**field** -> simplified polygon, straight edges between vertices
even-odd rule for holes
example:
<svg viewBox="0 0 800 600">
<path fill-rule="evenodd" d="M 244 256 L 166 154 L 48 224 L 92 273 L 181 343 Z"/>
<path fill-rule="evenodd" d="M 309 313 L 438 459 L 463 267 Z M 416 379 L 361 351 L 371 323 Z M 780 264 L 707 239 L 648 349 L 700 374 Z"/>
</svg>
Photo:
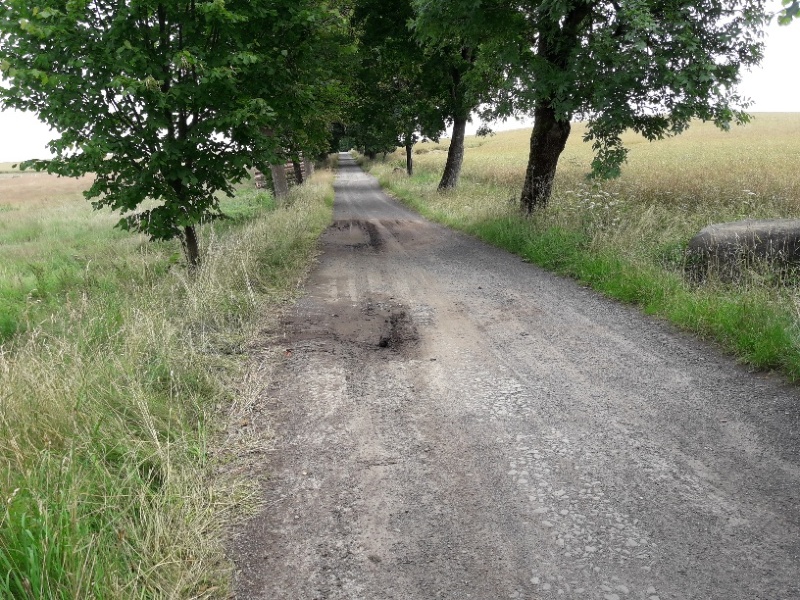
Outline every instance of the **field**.
<svg viewBox="0 0 800 600">
<path fill-rule="evenodd" d="M 332 173 L 323 172 L 294 192 L 289 202 L 277 207 L 271 196 L 248 185 L 223 203 L 231 219 L 200 228 L 205 264 L 190 278 L 178 243 L 156 243 L 112 228 L 118 216 L 93 211 L 80 193 L 89 183 L 15 171 L 8 165 L 0 165 L 0 498 L 0 598 L 131 598 L 226 597 L 230 571 L 223 549 L 224 530 L 231 520 L 254 503 L 252 483 L 234 476 L 236 455 L 256 450 L 240 439 L 235 452 L 223 434 L 253 393 L 246 351 L 258 331 L 294 293 L 313 255 L 317 236 L 331 220 Z"/>
<path fill-rule="evenodd" d="M 800 298 L 795 281 L 779 281 L 765 272 L 753 272 L 733 285 L 713 280 L 697 287 L 684 278 L 684 249 L 691 236 L 708 224 L 751 218 L 800 217 L 800 177 L 796 176 L 800 150 L 800 114 L 757 114 L 751 124 L 724 133 L 707 124 L 695 124 L 683 135 L 650 144 L 632 135 L 625 140 L 631 152 L 620 179 L 604 182 L 588 181 L 592 149 L 582 141 L 583 125 L 576 124 L 560 163 L 551 205 L 527 219 L 519 214 L 518 203 L 528 152 L 529 130 L 506 132 L 487 138 L 468 138 L 460 188 L 442 195 L 435 190 L 446 158 L 447 142 L 419 144 L 415 150 L 415 175 L 410 179 L 394 168 L 404 166 L 404 156 L 399 152 L 369 166 L 390 191 L 428 216 L 516 252 L 532 262 L 580 280 L 610 296 L 640 305 L 646 312 L 658 315 L 721 345 L 755 368 L 780 370 L 791 379 L 800 378 L 800 344 L 797 337 Z"/>
<path fill-rule="evenodd" d="M 13 174 L 9 165 L 0 165 L 0 285 L 0 342 L 8 340 L 18 332 L 36 327 L 39 320 L 47 318 L 58 305 L 85 290 L 103 286 L 106 270 L 101 265 L 114 260 L 114 253 L 108 252 L 109 245 L 119 243 L 124 247 L 119 257 L 143 246 L 142 240 L 111 228 L 116 220 L 110 213 L 95 213 L 80 193 L 90 185 L 90 178 L 76 179 L 59 178 L 47 174 L 26 172 Z M 118 267 L 124 269 L 127 261 L 119 260 Z M 95 273 L 94 266 L 101 266 Z"/>
</svg>

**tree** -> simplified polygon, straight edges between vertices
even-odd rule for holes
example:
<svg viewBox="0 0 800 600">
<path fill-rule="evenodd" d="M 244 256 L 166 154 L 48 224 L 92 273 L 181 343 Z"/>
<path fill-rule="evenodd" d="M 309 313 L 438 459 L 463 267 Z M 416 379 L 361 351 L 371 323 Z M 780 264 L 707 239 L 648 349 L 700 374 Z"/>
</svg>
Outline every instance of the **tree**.
<svg viewBox="0 0 800 600">
<path fill-rule="evenodd" d="M 450 121 L 453 127 L 453 131 L 444 170 L 438 188 L 441 192 L 456 187 L 459 179 L 464 156 L 464 143 L 467 123 L 470 121 L 472 112 L 479 105 L 479 101 L 469 86 L 467 74 L 474 65 L 476 51 L 474 47 L 462 46 L 454 51 L 451 45 L 450 52 L 445 48 L 439 47 L 440 52 L 449 57 L 449 91 Z"/>
<path fill-rule="evenodd" d="M 800 18 L 800 0 L 782 0 L 782 4 L 785 8 L 780 11 L 778 15 L 778 21 L 780 25 L 788 25 L 794 18 Z"/>
<path fill-rule="evenodd" d="M 190 266 L 198 266 L 200 258 L 196 228 L 201 222 L 221 216 L 217 193 L 232 194 L 232 184 L 247 177 L 247 168 L 271 162 L 279 148 L 273 132 L 291 116 L 301 122 L 317 109 L 317 104 L 302 108 L 315 86 L 298 76 L 309 67 L 315 41 L 339 25 L 337 16 L 320 3 L 307 0 L 4 0 L 0 13 L 0 69 L 10 85 L 0 88 L 0 105 L 32 111 L 61 135 L 49 144 L 54 160 L 28 162 L 27 166 L 67 176 L 95 173 L 95 181 L 86 194 L 96 208 L 109 207 L 124 214 L 118 226 L 146 233 L 153 239 L 181 238 Z M 156 206 L 140 208 L 150 198 Z"/>
<path fill-rule="evenodd" d="M 445 128 L 444 87 L 441 82 L 446 75 L 436 57 L 420 44 L 408 25 L 414 15 L 411 2 L 404 0 L 388 3 L 378 0 L 356 0 L 351 20 L 358 37 L 359 65 L 357 81 L 358 101 L 353 113 L 356 127 L 351 127 L 351 132 L 363 139 L 370 152 L 399 145 L 405 147 L 407 171 L 410 175 L 413 171 L 412 148 L 420 136 L 437 139 Z"/>
<path fill-rule="evenodd" d="M 513 45 L 525 45 L 526 38 L 511 39 L 507 37 L 505 17 L 493 9 L 494 0 L 481 1 L 465 0 L 411 0 L 415 10 L 413 25 L 418 37 L 434 55 L 446 73 L 441 79 L 446 88 L 445 104 L 448 121 L 454 127 L 444 171 L 439 186 L 439 191 L 457 187 L 464 156 L 464 139 L 467 125 L 473 113 L 479 111 L 480 107 L 499 98 L 508 81 L 505 58 L 493 42 L 497 40 L 505 40 Z"/>
<path fill-rule="evenodd" d="M 310 19 L 304 25 L 297 28 L 286 51 L 286 61 L 289 77 L 284 78 L 288 85 L 269 85 L 267 101 L 280 117 L 278 124 L 270 132 L 278 143 L 278 150 L 273 162 L 282 166 L 287 162 L 299 163 L 301 159 L 327 154 L 331 135 L 331 124 L 341 118 L 343 109 L 348 101 L 350 92 L 346 74 L 353 59 L 354 47 L 346 26 L 347 22 L 336 12 L 319 12 L 307 15 Z M 263 72 L 259 78 L 262 82 L 274 80 L 274 72 Z M 296 182 L 301 183 L 301 179 L 295 169 Z"/>
<path fill-rule="evenodd" d="M 427 48 L 429 53 L 444 72 L 440 80 L 445 87 L 444 105 L 447 120 L 453 127 L 446 164 L 438 187 L 440 191 L 456 188 L 459 179 L 464 156 L 464 141 L 467 124 L 470 120 L 472 112 L 481 104 L 483 90 L 488 90 L 491 86 L 472 77 L 481 38 L 478 34 L 480 29 L 474 28 L 464 31 L 451 27 L 453 14 L 452 5 L 445 0 L 412 0 L 415 15 L 413 25 L 418 37 Z"/>
<path fill-rule="evenodd" d="M 540 0 L 534 1 L 488 0 L 479 5 L 467 0 L 447 3 L 455 13 L 452 24 L 465 39 L 484 39 L 479 57 L 490 57 L 484 68 L 504 71 L 509 85 L 494 101 L 492 116 L 501 117 L 521 112 L 535 117 L 521 203 L 526 212 L 548 203 L 558 160 L 570 133 L 572 118 L 587 119 L 586 140 L 594 143 L 593 177 L 612 177 L 618 175 L 627 153 L 619 136 L 629 128 L 651 141 L 686 130 L 693 118 L 712 121 L 722 128 L 747 121 L 746 102 L 736 91 L 740 70 L 761 60 L 761 30 L 767 19 L 763 0 Z"/>
</svg>

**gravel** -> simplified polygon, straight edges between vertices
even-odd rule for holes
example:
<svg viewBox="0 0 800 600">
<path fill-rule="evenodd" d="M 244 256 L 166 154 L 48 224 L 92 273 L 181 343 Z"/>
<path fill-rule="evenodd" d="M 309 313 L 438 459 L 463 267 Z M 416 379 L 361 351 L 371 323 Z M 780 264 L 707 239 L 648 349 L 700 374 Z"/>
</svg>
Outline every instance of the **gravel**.
<svg viewBox="0 0 800 600">
<path fill-rule="evenodd" d="M 797 389 L 773 375 L 749 372 L 711 347 L 569 281 L 548 274 L 507 253 L 428 222 L 385 197 L 374 180 L 343 155 L 337 184 L 336 223 L 323 237 L 319 264 L 307 282 L 306 295 L 287 316 L 283 329 L 264 338 L 282 362 L 260 398 L 259 409 L 270 415 L 271 427 L 250 435 L 275 435 L 277 448 L 259 465 L 257 477 L 270 475 L 264 487 L 265 509 L 238 531 L 230 549 L 237 566 L 236 597 L 280 599 L 496 599 L 800 599 L 800 413 Z"/>
</svg>

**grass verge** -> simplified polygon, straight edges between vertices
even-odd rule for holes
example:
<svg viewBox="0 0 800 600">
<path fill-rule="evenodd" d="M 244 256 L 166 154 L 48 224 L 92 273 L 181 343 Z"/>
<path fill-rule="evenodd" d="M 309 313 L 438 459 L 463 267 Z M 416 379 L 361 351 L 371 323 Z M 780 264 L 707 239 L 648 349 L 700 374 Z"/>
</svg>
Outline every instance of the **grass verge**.
<svg viewBox="0 0 800 600">
<path fill-rule="evenodd" d="M 445 158 L 446 145 L 423 144 L 417 150 L 414 177 L 393 171 L 405 161 L 402 154 L 390 155 L 386 162 L 365 163 L 386 189 L 425 216 L 509 250 L 542 267 L 576 279 L 613 298 L 640 306 L 646 313 L 659 316 L 720 345 L 754 368 L 780 371 L 792 381 L 800 380 L 800 293 L 795 282 L 780 282 L 756 272 L 734 284 L 713 280 L 697 286 L 684 279 L 684 249 L 691 236 L 707 224 L 750 218 L 798 217 L 800 192 L 796 179 L 786 177 L 781 169 L 788 168 L 784 152 L 800 150 L 798 139 L 790 137 L 800 131 L 800 118 L 789 114 L 758 117 L 748 131 L 735 131 L 729 138 L 705 125 L 694 126 L 693 134 L 646 146 L 633 140 L 630 164 L 619 181 L 591 183 L 584 178 L 592 156 L 580 139 L 580 131 L 573 135 L 562 159 L 551 205 L 529 218 L 521 217 L 516 202 L 523 178 L 529 132 L 511 132 L 487 139 L 469 138 L 460 189 L 442 194 L 435 189 Z"/>
<path fill-rule="evenodd" d="M 52 292 L 53 303 L 31 304 L 25 328 L 15 328 L 0 350 L 0 597 L 26 599 L 59 598 L 227 598 L 230 570 L 223 551 L 223 533 L 233 517 L 254 501 L 252 486 L 219 469 L 218 433 L 225 423 L 226 409 L 243 392 L 240 382 L 246 361 L 245 349 L 270 311 L 293 295 L 313 255 L 317 237 L 330 221 L 333 195 L 331 173 L 320 173 L 307 184 L 295 189 L 288 203 L 277 207 L 266 194 L 242 190 L 228 207 L 236 218 L 202 228 L 205 262 L 196 277 L 188 278 L 185 269 L 175 264 L 180 248 L 175 244 L 151 244 L 129 235 L 120 244 L 114 233 L 96 240 L 81 258 L 86 277 L 71 281 L 63 292 Z M 27 247 L 25 251 L 47 262 L 48 244 Z M 57 211 L 42 226 L 51 227 Z"/>
</svg>

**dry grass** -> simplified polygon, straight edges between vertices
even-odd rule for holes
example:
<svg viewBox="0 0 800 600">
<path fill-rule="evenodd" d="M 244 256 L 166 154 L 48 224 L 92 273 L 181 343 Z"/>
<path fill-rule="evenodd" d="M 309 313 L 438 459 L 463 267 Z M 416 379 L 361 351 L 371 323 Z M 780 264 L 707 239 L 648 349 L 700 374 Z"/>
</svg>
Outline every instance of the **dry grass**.
<svg viewBox="0 0 800 600">
<path fill-rule="evenodd" d="M 0 206 L 5 207 L 0 210 L 17 210 L 50 209 L 54 207 L 81 201 L 86 204 L 82 197 L 82 193 L 91 185 L 92 177 L 88 175 L 80 178 L 66 178 L 48 174 L 27 171 L 21 172 L 15 169 L 4 169 L 4 165 L 0 164 Z"/>
<path fill-rule="evenodd" d="M 751 124 L 724 132 L 708 124 L 696 124 L 680 136 L 652 143 L 630 133 L 623 138 L 630 150 L 628 163 L 624 166 L 621 178 L 601 185 L 610 193 L 624 194 L 628 200 L 688 203 L 695 209 L 709 201 L 715 204 L 736 204 L 744 200 L 778 200 L 785 212 L 796 211 L 800 196 L 800 180 L 796 176 L 797 155 L 800 150 L 800 114 L 757 114 Z M 486 138 L 468 138 L 463 173 L 464 181 L 500 188 L 510 197 L 520 192 L 527 160 L 530 131 L 526 129 L 502 133 Z M 556 184 L 556 204 L 560 195 L 576 186 L 586 186 L 585 174 L 589 172 L 592 155 L 590 145 L 581 141 L 585 127 L 579 123 L 574 125 L 572 134 L 560 161 Z M 416 166 L 423 171 L 441 171 L 449 142 L 418 144 L 415 156 Z M 403 158 L 398 152 L 392 159 L 398 162 Z"/>
<path fill-rule="evenodd" d="M 586 180 L 592 157 L 590 145 L 581 141 L 585 126 L 576 124 L 559 164 L 549 216 L 573 222 L 577 218 L 601 237 L 616 234 L 610 229 L 635 229 L 640 236 L 676 241 L 690 235 L 709 223 L 748 218 L 800 216 L 800 179 L 796 175 L 797 156 L 800 152 L 800 115 L 758 114 L 750 125 L 723 132 L 708 124 L 696 124 L 681 136 L 651 143 L 630 134 L 624 138 L 631 152 L 621 178 L 612 181 L 598 182 Z M 451 194 L 432 194 L 427 186 L 441 173 L 448 142 L 419 144 L 414 162 L 420 177 L 406 183 L 403 175 L 391 174 L 378 164 L 375 171 L 397 187 L 414 186 L 432 208 L 471 221 L 501 216 L 513 216 L 517 209 L 515 199 L 521 190 L 527 158 L 530 130 L 517 130 L 486 138 L 468 138 L 460 189 Z M 391 157 L 391 166 L 399 165 L 404 158 L 398 153 Z M 562 213 L 576 213 L 568 218 Z"/>
<path fill-rule="evenodd" d="M 329 175 L 322 175 L 293 193 L 292 201 L 277 209 L 268 195 L 245 189 L 227 205 L 235 219 L 201 229 L 205 261 L 199 273 L 191 279 L 181 265 L 178 244 L 149 244 L 138 237 L 108 231 L 105 215 L 80 214 L 71 221 L 71 210 L 41 211 L 41 227 L 51 233 L 25 242 L 30 261 L 39 261 L 34 276 L 45 282 L 65 258 L 50 245 L 68 245 L 72 254 L 61 276 L 69 285 L 51 288 L 45 298 L 29 297 L 20 316 L 29 325 L 0 344 L 0 586 L 0 598 L 226 598 L 229 568 L 223 549 L 224 531 L 230 520 L 255 501 L 251 482 L 226 475 L 219 462 L 232 459 L 221 446 L 229 412 L 254 394 L 244 378 L 248 344 L 273 307 L 291 297 L 314 252 L 315 239 L 329 221 L 332 192 Z M 0 292 L 15 288 L 0 271 Z M 17 253 L 14 263 L 24 274 L 24 262 Z M 88 231 L 83 248 L 72 243 Z M 53 222 L 60 222 L 61 238 L 55 231 Z M 28 216 L 42 209 L 28 208 Z"/>
<path fill-rule="evenodd" d="M 90 177 L 76 179 L 60 178 L 45 174 L 25 172 L 18 175 L 0 175 L 0 288 L 0 343 L 18 333 L 35 327 L 58 310 L 65 301 L 74 300 L 79 293 L 90 293 L 110 283 L 108 274 L 126 272 L 135 282 L 137 277 L 130 256 L 154 257 L 143 236 L 133 236 L 112 227 L 119 218 L 108 211 L 95 212 L 81 194 L 90 184 Z"/>
</svg>

